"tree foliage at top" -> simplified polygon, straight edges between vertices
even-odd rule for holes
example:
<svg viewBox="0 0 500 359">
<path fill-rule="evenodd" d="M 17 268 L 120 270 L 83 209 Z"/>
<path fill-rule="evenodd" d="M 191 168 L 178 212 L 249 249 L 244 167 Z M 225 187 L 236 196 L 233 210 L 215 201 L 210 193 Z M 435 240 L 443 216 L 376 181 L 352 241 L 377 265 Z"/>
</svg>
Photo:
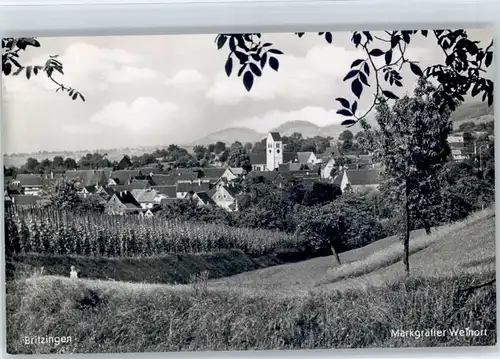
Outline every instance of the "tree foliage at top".
<svg viewBox="0 0 500 359">
<path fill-rule="evenodd" d="M 362 55 L 351 64 L 343 80 L 351 83 L 352 100 L 341 97 L 336 99 L 342 107 L 336 112 L 346 117 L 342 124 L 350 126 L 363 121 L 372 110 L 382 101 L 399 99 L 391 89 L 395 87 L 403 87 L 401 70 L 407 66 L 416 77 L 435 81 L 439 84 L 437 90 L 442 98 L 442 109 L 448 108 L 454 111 L 466 95 L 479 96 L 491 106 L 493 102 L 494 82 L 484 77 L 485 70 L 493 63 L 493 39 L 487 47 L 481 47 L 480 42 L 469 39 L 467 32 L 461 29 L 455 30 L 408 30 L 386 31 L 381 36 L 375 35 L 368 31 L 352 31 L 351 42 L 355 48 L 360 50 Z M 228 49 L 229 51 L 225 64 L 225 70 L 228 77 L 236 75 L 242 78 L 243 84 L 248 92 L 252 89 L 256 80 L 269 68 L 274 71 L 279 71 L 280 65 L 279 57 L 284 53 L 271 43 L 265 41 L 261 33 L 249 33 L 245 34 L 220 34 L 214 39 L 218 49 Z M 433 37 L 443 54 L 443 62 L 422 69 L 417 61 L 410 59 L 406 52 L 415 36 Z M 358 101 L 369 88 L 373 94 L 372 105 L 362 113 L 358 108 Z M 320 32 L 327 42 L 332 43 L 333 35 L 329 32 Z M 305 32 L 296 32 L 299 38 L 304 36 Z M 378 58 L 383 59 L 383 65 L 377 65 Z"/>
<path fill-rule="evenodd" d="M 59 60 L 57 55 L 53 55 L 48 58 L 44 64 L 30 65 L 26 66 L 20 63 L 20 53 L 26 51 L 29 47 L 38 48 L 41 46 L 39 41 L 35 38 L 31 37 L 15 38 L 2 38 L 2 71 L 5 76 L 20 76 L 23 72 L 28 80 L 32 77 L 43 74 L 56 85 L 56 92 L 62 91 L 67 93 L 72 100 L 78 100 L 85 101 L 85 98 L 81 92 L 56 80 L 53 76 L 57 73 L 64 76 L 64 70 L 63 65 Z"/>
</svg>

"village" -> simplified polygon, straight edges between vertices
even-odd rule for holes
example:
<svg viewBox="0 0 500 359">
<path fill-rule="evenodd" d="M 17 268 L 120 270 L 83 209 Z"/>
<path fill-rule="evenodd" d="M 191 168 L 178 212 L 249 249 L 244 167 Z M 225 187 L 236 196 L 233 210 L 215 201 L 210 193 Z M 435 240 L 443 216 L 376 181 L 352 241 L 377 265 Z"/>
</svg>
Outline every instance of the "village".
<svg viewBox="0 0 500 359">
<path fill-rule="evenodd" d="M 40 195 L 43 190 L 59 179 L 64 178 L 73 182 L 78 190 L 78 195 L 83 199 L 93 197 L 104 208 L 104 212 L 110 215 L 136 215 L 147 218 L 152 217 L 169 202 L 186 199 L 194 200 L 198 206 L 218 206 L 228 211 L 238 211 L 238 195 L 241 190 L 241 184 L 245 179 L 262 178 L 280 187 L 293 181 L 299 181 L 307 188 L 318 182 L 329 183 L 339 186 L 342 191 L 350 191 L 361 192 L 378 188 L 381 183 L 381 164 L 375 161 L 372 154 L 340 154 L 338 140 L 330 140 L 330 145 L 320 155 L 311 151 L 303 152 L 287 152 L 280 133 L 270 132 L 265 140 L 266 152 L 250 153 L 251 170 L 227 166 L 220 162 L 209 167 L 164 169 L 168 164 L 161 158 L 157 158 L 157 163 L 136 168 L 128 155 L 124 155 L 115 167 L 92 169 L 76 169 L 63 172 L 54 172 L 39 174 L 17 174 L 15 178 L 4 176 L 4 194 L 6 202 L 10 202 L 18 208 L 31 208 L 43 205 L 44 200 Z M 449 136 L 448 141 L 451 146 L 451 161 L 463 161 L 472 156 L 481 156 L 481 152 L 494 140 L 492 135 L 485 131 L 456 132 Z M 466 140 L 472 136 L 475 140 L 469 144 Z"/>
</svg>

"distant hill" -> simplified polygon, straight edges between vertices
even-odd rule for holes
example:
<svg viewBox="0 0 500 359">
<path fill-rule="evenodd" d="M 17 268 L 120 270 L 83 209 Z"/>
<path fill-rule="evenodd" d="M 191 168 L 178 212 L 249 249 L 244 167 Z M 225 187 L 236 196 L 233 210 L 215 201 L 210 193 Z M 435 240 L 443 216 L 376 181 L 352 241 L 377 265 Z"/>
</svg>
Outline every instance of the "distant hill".
<svg viewBox="0 0 500 359">
<path fill-rule="evenodd" d="M 242 127 L 232 128 L 225 129 L 212 133 L 197 140 L 192 143 L 192 145 L 205 145 L 215 143 L 218 141 L 221 141 L 225 143 L 232 143 L 236 141 L 239 141 L 243 143 L 248 142 L 255 142 L 259 141 L 267 135 L 265 134 L 261 134 L 254 130 L 248 128 Z"/>
<path fill-rule="evenodd" d="M 460 106 L 452 113 L 451 118 L 453 122 L 454 127 L 457 128 L 459 127 L 461 123 L 472 121 L 477 123 L 484 122 L 493 121 L 494 117 L 494 106 L 489 106 L 484 102 L 471 102 L 465 103 Z"/>
<path fill-rule="evenodd" d="M 284 136 L 289 136 L 296 132 L 301 133 L 304 138 L 319 136 L 338 138 L 339 134 L 347 128 L 341 125 L 330 125 L 322 127 L 307 121 L 292 121 L 283 124 L 271 130 L 270 132 L 278 132 Z M 237 128 L 229 128 L 212 133 L 193 142 L 192 145 L 204 145 L 213 143 L 220 141 L 227 143 L 232 143 L 236 141 L 245 142 L 256 142 L 261 140 L 267 136 L 267 133 L 260 133 L 251 129 L 243 127 L 239 127 Z M 357 127 L 349 129 L 354 133 L 358 131 Z"/>
</svg>

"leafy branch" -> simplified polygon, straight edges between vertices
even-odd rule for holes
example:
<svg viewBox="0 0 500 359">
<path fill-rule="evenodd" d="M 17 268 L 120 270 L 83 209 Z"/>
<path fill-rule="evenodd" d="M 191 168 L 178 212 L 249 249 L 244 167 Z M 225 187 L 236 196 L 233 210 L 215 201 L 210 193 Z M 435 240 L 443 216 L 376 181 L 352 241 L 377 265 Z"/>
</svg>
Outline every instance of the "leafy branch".
<svg viewBox="0 0 500 359">
<path fill-rule="evenodd" d="M 43 73 L 57 86 L 55 92 L 61 91 L 65 92 L 74 100 L 79 98 L 85 102 L 85 98 L 82 93 L 75 89 L 65 85 L 54 78 L 54 74 L 57 73 L 64 75 L 63 65 L 58 59 L 58 55 L 50 56 L 44 65 L 35 65 L 23 66 L 19 61 L 19 53 L 26 50 L 29 46 L 37 48 L 40 47 L 39 41 L 34 38 L 2 38 L 2 71 L 5 76 L 19 76 L 23 71 L 28 81 L 32 76 L 36 76 Z"/>
<path fill-rule="evenodd" d="M 337 113 L 348 118 L 341 123 L 350 127 L 359 122 L 366 128 L 366 118 L 378 104 L 390 100 L 395 100 L 399 98 L 390 88 L 403 86 L 401 72 L 406 65 L 414 75 L 423 80 L 434 79 L 438 84 L 435 99 L 444 108 L 452 111 L 464 101 L 464 96 L 470 92 L 473 97 L 482 95 L 482 101 L 487 101 L 490 107 L 493 102 L 493 81 L 482 76 L 493 61 L 493 41 L 484 49 L 479 47 L 479 41 L 469 40 L 465 30 L 432 30 L 437 44 L 442 50 L 445 58 L 442 64 L 436 64 L 422 69 L 417 61 L 413 61 L 405 55 L 414 35 L 429 37 L 429 30 L 399 30 L 397 31 L 385 31 L 382 36 L 374 36 L 370 31 L 356 31 L 352 33 L 351 41 L 355 48 L 360 50 L 367 56 L 353 61 L 343 81 L 351 81 L 351 91 L 355 98 L 351 101 L 341 97 L 335 99 L 342 105 Z M 262 34 L 254 34 L 221 34 L 216 37 L 217 48 L 221 50 L 228 41 L 230 50 L 225 66 L 227 76 L 231 77 L 233 66 L 233 58 L 237 59 L 241 65 L 237 76 L 243 75 L 243 83 L 248 92 L 254 85 L 254 76 L 261 77 L 269 54 L 280 55 L 284 54 L 280 50 L 273 48 L 271 43 L 262 43 Z M 366 87 L 373 87 L 372 102 L 368 109 L 360 114 L 358 103 Z M 318 35 L 323 36 L 328 43 L 332 43 L 333 38 L 331 32 L 319 32 Z M 274 71 L 279 71 L 279 60 L 274 55 L 270 66 Z M 304 32 L 294 33 L 300 38 L 304 37 Z M 376 64 L 378 58 L 383 59 L 383 65 Z"/>
</svg>

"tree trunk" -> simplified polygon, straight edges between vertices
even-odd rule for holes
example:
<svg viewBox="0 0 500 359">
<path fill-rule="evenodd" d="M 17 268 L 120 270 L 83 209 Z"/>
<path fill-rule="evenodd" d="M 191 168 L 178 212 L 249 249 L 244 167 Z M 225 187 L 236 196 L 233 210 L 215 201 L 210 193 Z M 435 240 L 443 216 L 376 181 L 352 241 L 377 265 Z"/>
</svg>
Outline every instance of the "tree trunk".
<svg viewBox="0 0 500 359">
<path fill-rule="evenodd" d="M 340 257 L 339 256 L 334 246 L 335 245 L 330 245 L 332 253 L 334 257 L 335 263 L 337 265 L 341 265 Z"/>
<path fill-rule="evenodd" d="M 410 274 L 409 259 L 409 250 L 410 228 L 410 221 L 409 198 L 409 180 L 407 179 L 405 183 L 405 187 L 404 210 L 404 254 L 403 261 L 407 278 Z"/>
</svg>

